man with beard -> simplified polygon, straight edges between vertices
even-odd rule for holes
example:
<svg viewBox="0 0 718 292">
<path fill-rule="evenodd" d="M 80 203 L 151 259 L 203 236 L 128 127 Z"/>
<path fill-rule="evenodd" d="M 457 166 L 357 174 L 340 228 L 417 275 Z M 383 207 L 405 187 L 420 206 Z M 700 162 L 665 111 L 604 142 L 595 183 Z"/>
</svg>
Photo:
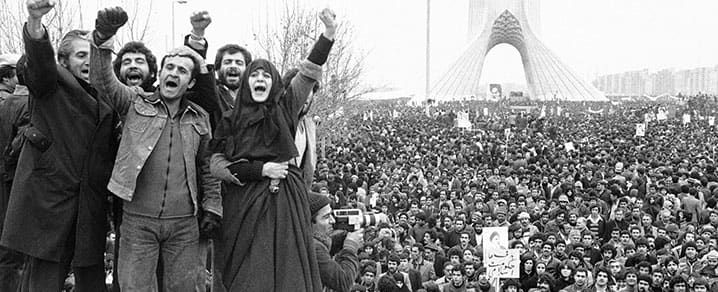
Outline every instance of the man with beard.
<svg viewBox="0 0 718 292">
<path fill-rule="evenodd" d="M 387 260 L 387 272 L 380 274 L 377 278 L 377 283 L 381 281 L 384 278 L 392 278 L 393 280 L 393 275 L 398 273 L 404 278 L 404 282 L 408 287 L 411 291 L 411 282 L 408 274 L 404 272 L 399 271 L 399 267 L 401 260 L 399 256 L 395 254 L 391 254 Z"/>
<path fill-rule="evenodd" d="M 411 248 L 411 254 L 410 252 L 411 262 L 411 267 L 416 270 L 420 272 L 421 276 L 421 282 L 432 281 L 436 279 L 436 275 L 434 271 L 434 262 L 426 259 L 424 255 L 425 249 L 423 245 L 419 243 L 415 243 Z"/>
<path fill-rule="evenodd" d="M 215 124 L 222 118 L 222 114 L 229 111 L 234 108 L 236 98 L 238 93 L 242 75 L 247 66 L 252 60 L 252 54 L 245 48 L 235 44 L 228 44 L 219 48 L 215 57 L 214 67 L 217 77 L 217 93 L 219 101 L 218 109 L 211 111 L 205 108 L 209 112 L 212 117 L 212 123 Z M 212 22 L 207 11 L 193 13 L 191 20 L 193 28 L 190 34 L 185 37 L 185 45 L 189 46 L 194 49 L 202 56 L 206 58 L 207 42 L 204 36 L 206 28 Z"/>
<path fill-rule="evenodd" d="M 123 46 L 117 54 L 116 58 L 113 62 L 113 67 L 115 74 L 121 82 L 128 86 L 135 86 L 139 87 L 146 92 L 153 92 L 155 88 L 153 85 L 156 80 L 157 66 L 157 60 L 155 56 L 142 42 L 136 41 L 130 41 Z"/>
</svg>

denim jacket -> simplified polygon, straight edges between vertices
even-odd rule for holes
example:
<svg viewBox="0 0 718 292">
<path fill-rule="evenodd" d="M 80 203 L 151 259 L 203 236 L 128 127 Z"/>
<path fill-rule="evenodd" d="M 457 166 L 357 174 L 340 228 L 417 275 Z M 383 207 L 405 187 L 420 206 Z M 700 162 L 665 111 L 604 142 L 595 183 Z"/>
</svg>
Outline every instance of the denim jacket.
<svg viewBox="0 0 718 292">
<path fill-rule="evenodd" d="M 103 98 L 117 111 L 123 122 L 122 136 L 111 177 L 107 187 L 113 193 L 124 200 L 131 201 L 135 192 L 137 179 L 143 166 L 159 139 L 168 118 L 167 112 L 161 109 L 165 106 L 159 95 L 159 90 L 150 95 L 135 87 L 131 88 L 121 83 L 114 74 L 111 62 L 111 48 L 112 40 L 97 47 L 92 40 L 90 75 L 91 82 Z M 183 143 L 183 152 L 187 178 L 196 216 L 200 203 L 203 210 L 222 216 L 222 209 L 220 193 L 220 181 L 212 176 L 209 171 L 209 157 L 207 148 L 211 137 L 211 131 L 208 113 L 194 103 L 187 101 L 188 105 L 181 114 L 180 127 Z M 202 202 L 198 202 L 200 190 L 203 195 Z"/>
</svg>

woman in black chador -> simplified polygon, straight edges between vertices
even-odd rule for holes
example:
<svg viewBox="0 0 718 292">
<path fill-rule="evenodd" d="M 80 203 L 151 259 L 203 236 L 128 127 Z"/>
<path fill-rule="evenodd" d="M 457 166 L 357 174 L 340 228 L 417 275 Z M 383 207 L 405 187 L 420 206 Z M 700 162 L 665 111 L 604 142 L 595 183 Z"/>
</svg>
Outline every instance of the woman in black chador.
<svg viewBox="0 0 718 292">
<path fill-rule="evenodd" d="M 321 66 L 325 63 L 333 43 L 336 26 L 333 11 L 326 9 L 319 16 L 326 28 L 315 44 L 309 56 L 300 66 L 300 71 L 285 90 L 279 73 L 273 64 L 266 60 L 256 60 L 250 63 L 242 76 L 241 88 L 233 113 L 225 115 L 217 130 L 211 162 L 212 174 L 224 180 L 222 234 L 218 245 L 218 266 L 221 270 L 223 284 L 230 291 L 322 291 L 321 281 L 312 243 L 312 231 L 308 198 L 301 170 L 287 162 L 298 155 L 294 142 L 299 112 L 315 84 L 321 78 Z"/>
</svg>

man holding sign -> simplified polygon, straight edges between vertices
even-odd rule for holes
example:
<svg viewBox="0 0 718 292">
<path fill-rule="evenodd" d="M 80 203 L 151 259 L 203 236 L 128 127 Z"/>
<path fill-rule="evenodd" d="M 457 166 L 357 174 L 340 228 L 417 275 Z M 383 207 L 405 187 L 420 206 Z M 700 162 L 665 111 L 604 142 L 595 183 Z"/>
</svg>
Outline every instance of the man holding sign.
<svg viewBox="0 0 718 292">
<path fill-rule="evenodd" d="M 482 233 L 484 263 L 484 267 L 486 267 L 486 273 L 488 277 L 492 282 L 492 286 L 499 287 L 499 278 L 519 278 L 520 254 L 519 249 L 508 249 L 508 227 L 492 227 L 490 228 L 484 228 Z"/>
</svg>

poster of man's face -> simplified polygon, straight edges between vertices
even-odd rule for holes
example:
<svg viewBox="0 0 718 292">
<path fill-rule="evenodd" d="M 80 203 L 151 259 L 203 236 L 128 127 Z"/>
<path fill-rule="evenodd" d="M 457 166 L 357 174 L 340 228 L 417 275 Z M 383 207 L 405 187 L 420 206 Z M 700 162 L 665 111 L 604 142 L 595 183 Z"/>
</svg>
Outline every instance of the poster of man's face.
<svg viewBox="0 0 718 292">
<path fill-rule="evenodd" d="M 493 249 L 504 250 L 508 249 L 508 227 L 489 227 L 483 229 L 482 233 L 484 245 L 484 249 Z"/>
</svg>

